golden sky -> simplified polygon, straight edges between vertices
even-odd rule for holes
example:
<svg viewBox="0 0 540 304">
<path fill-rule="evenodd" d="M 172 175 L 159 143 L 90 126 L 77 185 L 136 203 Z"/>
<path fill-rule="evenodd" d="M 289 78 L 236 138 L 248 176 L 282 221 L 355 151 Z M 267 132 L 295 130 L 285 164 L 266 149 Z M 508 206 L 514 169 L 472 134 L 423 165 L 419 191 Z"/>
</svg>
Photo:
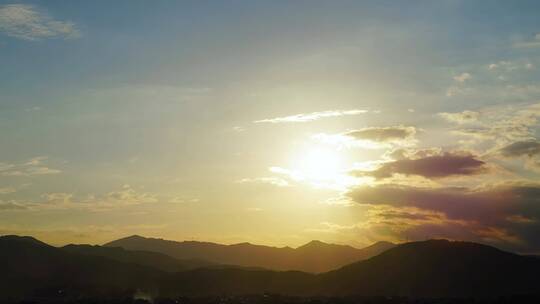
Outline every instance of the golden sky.
<svg viewBox="0 0 540 304">
<path fill-rule="evenodd" d="M 103 1 L 72 4 L 33 1 L 0 5 L 0 233 L 32 235 L 53 244 L 78 243 L 101 243 L 132 234 L 180 240 L 201 240 L 225 243 L 248 242 L 280 246 L 298 246 L 313 239 L 361 247 L 382 240 L 397 242 L 429 238 L 466 239 L 524 252 L 540 252 L 540 205 L 538 120 L 540 116 L 540 22 L 535 1 L 519 3 L 454 1 L 391 3 L 384 5 L 379 1 L 338 2 L 310 1 L 239 1 L 235 3 Z"/>
</svg>

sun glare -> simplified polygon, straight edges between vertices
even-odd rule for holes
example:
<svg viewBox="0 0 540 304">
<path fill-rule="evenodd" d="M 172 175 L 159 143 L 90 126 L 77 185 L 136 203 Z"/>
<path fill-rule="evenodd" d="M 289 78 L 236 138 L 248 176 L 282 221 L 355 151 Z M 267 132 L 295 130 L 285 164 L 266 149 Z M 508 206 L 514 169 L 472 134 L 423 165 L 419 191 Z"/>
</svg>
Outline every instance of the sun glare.
<svg viewBox="0 0 540 304">
<path fill-rule="evenodd" d="M 300 169 L 306 174 L 316 178 L 323 179 L 337 174 L 341 172 L 343 168 L 343 161 L 341 155 L 338 154 L 338 152 L 327 149 L 315 148 L 316 149 L 309 150 L 305 156 L 300 163 Z"/>
<path fill-rule="evenodd" d="M 342 190 L 356 183 L 355 179 L 346 173 L 348 166 L 345 156 L 337 150 L 319 147 L 310 147 L 298 154 L 294 159 L 292 166 L 294 174 L 296 178 L 316 188 L 326 188 Z"/>
</svg>

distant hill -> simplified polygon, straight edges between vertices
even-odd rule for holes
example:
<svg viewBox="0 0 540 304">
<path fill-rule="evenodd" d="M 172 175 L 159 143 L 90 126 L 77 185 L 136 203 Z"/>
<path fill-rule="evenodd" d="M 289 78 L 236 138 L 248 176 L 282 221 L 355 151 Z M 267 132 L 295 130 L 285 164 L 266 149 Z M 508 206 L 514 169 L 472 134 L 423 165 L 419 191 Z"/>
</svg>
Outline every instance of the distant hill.
<svg viewBox="0 0 540 304">
<path fill-rule="evenodd" d="M 152 267 L 163 271 L 172 272 L 176 272 L 205 267 L 222 267 L 216 264 L 201 260 L 194 259 L 186 260 L 180 260 L 161 253 L 146 251 L 134 251 L 128 250 L 118 247 L 109 247 L 86 245 L 77 245 L 72 244 L 62 247 L 63 250 L 84 255 L 97 256 L 108 258 L 117 261 Z"/>
<path fill-rule="evenodd" d="M 180 259 L 192 259 L 196 258 L 222 264 L 228 264 L 249 267 L 257 267 L 275 270 L 293 270 L 318 273 L 336 269 L 345 265 L 372 257 L 395 246 L 394 244 L 386 242 L 380 242 L 368 247 L 361 249 L 354 248 L 350 246 L 329 244 L 318 241 L 313 241 L 296 249 L 288 247 L 280 248 L 243 243 L 231 245 L 227 245 L 205 242 L 188 241 L 180 242 L 137 236 L 130 236 L 105 244 L 106 247 L 119 247 L 129 250 L 138 250 L 158 252 Z"/>
<path fill-rule="evenodd" d="M 32 238 L 11 236 L 0 238 L 0 298 L 32 298 L 36 296 L 49 298 L 66 297 L 76 299 L 82 296 L 105 297 L 130 297 L 137 292 L 159 297 L 276 294 L 300 296 L 393 296 L 422 297 L 490 297 L 516 295 L 540 294 L 540 286 L 537 277 L 540 272 L 540 260 L 533 257 L 522 256 L 502 251 L 492 247 L 473 243 L 435 240 L 402 244 L 369 259 L 351 264 L 330 272 L 315 274 L 296 271 L 275 271 L 234 268 L 201 268 L 173 273 L 146 266 L 123 262 L 111 258 L 93 255 L 77 250 L 53 247 Z M 320 246 L 316 243 L 310 245 Z"/>
<path fill-rule="evenodd" d="M 152 268 L 133 264 L 123 263 L 100 257 L 77 254 L 53 247 L 30 237 L 2 236 L 0 240 L 0 298 L 13 297 L 19 297 L 42 296 L 47 297 L 68 294 L 77 295 L 121 295 L 132 292 L 140 288 L 149 289 L 155 289 L 162 275 L 160 271 Z"/>
<path fill-rule="evenodd" d="M 499 296 L 540 294 L 540 284 L 537 278 L 540 268 L 540 259 L 505 252 L 489 246 L 466 242 L 452 242 L 444 240 L 431 240 L 403 244 L 367 260 L 354 263 L 337 270 L 317 275 L 310 275 L 300 272 L 245 272 L 234 270 L 226 270 L 218 272 L 201 269 L 176 274 L 170 277 L 162 286 L 162 292 L 178 292 L 182 294 L 200 295 L 201 289 L 196 286 L 206 286 L 203 293 L 220 294 L 242 294 L 271 293 L 310 296 L 322 295 L 331 296 L 385 296 L 424 297 L 495 297 Z"/>
<path fill-rule="evenodd" d="M 324 286 L 324 293 L 339 294 L 422 296 L 434 297 L 439 296 L 483 296 L 540 293 L 540 282 L 537 277 L 540 272 L 540 259 L 508 253 L 492 247 L 475 243 L 465 242 L 456 242 L 444 240 L 430 240 L 428 241 L 407 243 L 396 247 L 368 260 L 348 265 L 338 270 L 323 274 L 320 286 Z"/>
</svg>

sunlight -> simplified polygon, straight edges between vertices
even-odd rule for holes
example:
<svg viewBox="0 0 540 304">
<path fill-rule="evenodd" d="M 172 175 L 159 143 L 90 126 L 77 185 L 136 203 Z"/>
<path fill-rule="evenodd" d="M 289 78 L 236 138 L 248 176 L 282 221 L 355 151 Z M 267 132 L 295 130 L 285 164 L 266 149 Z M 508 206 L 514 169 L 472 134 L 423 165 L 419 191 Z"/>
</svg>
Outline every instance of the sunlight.
<svg viewBox="0 0 540 304">
<path fill-rule="evenodd" d="M 355 178 L 347 174 L 348 163 L 345 157 L 340 151 L 321 147 L 309 147 L 293 159 L 292 170 L 287 170 L 287 175 L 296 180 L 306 183 L 315 188 L 340 190 L 344 190 L 348 187 L 353 185 L 358 182 Z"/>
<path fill-rule="evenodd" d="M 324 179 L 333 176 L 340 173 L 343 169 L 343 161 L 341 156 L 338 152 L 327 149 L 315 148 L 316 149 L 309 150 L 300 161 L 300 168 L 305 174 L 317 179 Z"/>
</svg>

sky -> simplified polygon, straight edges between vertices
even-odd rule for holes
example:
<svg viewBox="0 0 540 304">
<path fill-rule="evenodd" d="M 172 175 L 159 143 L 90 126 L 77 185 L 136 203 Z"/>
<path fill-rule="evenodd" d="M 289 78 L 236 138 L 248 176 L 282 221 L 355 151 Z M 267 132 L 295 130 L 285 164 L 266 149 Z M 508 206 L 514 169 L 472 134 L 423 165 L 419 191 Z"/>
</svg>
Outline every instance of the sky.
<svg viewBox="0 0 540 304">
<path fill-rule="evenodd" d="M 0 234 L 31 235 L 53 244 L 82 243 L 99 244 L 133 234 L 177 240 L 201 240 L 229 244 L 241 242 L 295 247 L 313 240 L 363 247 L 379 240 L 397 242 L 441 238 L 475 241 L 523 253 L 540 253 L 540 100 L 540 3 L 531 1 L 132 1 L 0 1 Z"/>
</svg>

